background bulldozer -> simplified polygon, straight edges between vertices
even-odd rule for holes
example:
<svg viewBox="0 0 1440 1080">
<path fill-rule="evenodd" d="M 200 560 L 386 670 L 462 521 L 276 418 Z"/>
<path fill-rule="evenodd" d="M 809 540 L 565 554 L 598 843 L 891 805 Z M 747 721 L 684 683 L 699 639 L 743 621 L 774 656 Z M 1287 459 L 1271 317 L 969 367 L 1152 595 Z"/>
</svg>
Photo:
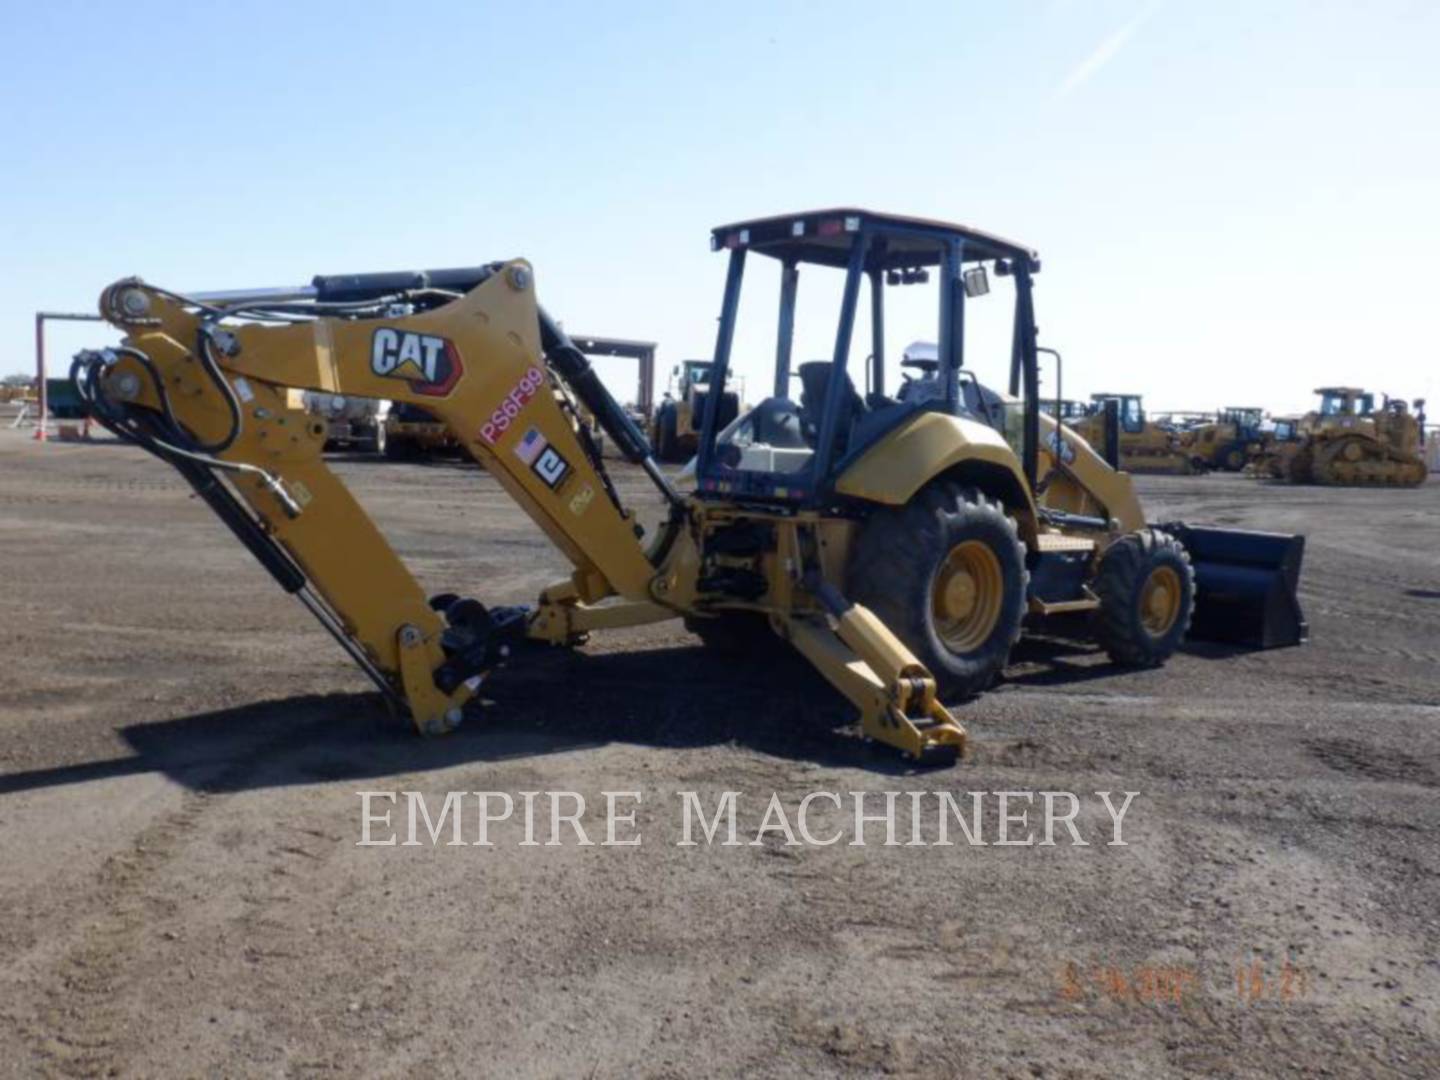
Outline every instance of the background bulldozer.
<svg viewBox="0 0 1440 1080">
<path fill-rule="evenodd" d="M 1306 634 L 1295 593 L 1304 538 L 1147 521 L 1129 477 L 1040 410 L 1033 281 L 1040 259 L 1030 248 L 964 226 L 857 210 L 831 210 L 747 221 L 714 229 L 711 247 L 728 255 L 710 386 L 726 386 L 747 258 L 776 259 L 782 278 L 773 395 L 729 422 L 722 394 L 704 397 L 695 467 L 683 491 L 657 466 L 647 441 L 558 323 L 537 305 L 534 272 L 523 259 L 462 269 L 317 277 L 306 287 L 182 295 L 127 278 L 104 291 L 99 308 L 126 336 L 121 347 L 78 355 L 71 378 L 101 423 L 176 468 L 241 543 L 325 626 L 382 693 L 424 733 L 449 731 L 501 662 L 523 663 L 522 643 L 576 646 L 596 631 L 680 619 L 715 650 L 770 648 L 778 634 L 857 707 L 865 735 L 916 756 L 954 754 L 966 733 L 948 706 L 991 685 L 1026 623 L 1078 615 L 1117 664 L 1163 664 L 1188 633 L 1259 646 L 1295 644 Z M 290 386 L 421 404 L 458 437 L 573 565 L 573 574 L 543 590 L 534 608 L 494 608 L 450 592 L 428 597 L 321 455 L 325 426 L 286 405 Z M 933 370 L 887 392 L 886 289 L 933 280 L 939 331 Z M 801 269 L 841 285 L 831 357 L 791 366 L 797 283 Z M 651 480 L 666 516 L 648 536 L 563 399 L 582 401 L 620 453 Z M 990 276 L 1008 286 L 1010 342 L 988 358 L 1010 376 L 1007 394 L 979 382 L 965 333 L 967 304 L 1004 302 L 990 295 Z M 855 340 L 861 297 L 868 297 L 869 342 Z M 849 371 L 866 365 L 863 398 Z"/>
<path fill-rule="evenodd" d="M 1321 407 L 1290 424 L 1278 425 L 1274 437 L 1266 443 L 1256 464 L 1256 473 L 1292 482 L 1329 485 L 1411 487 L 1424 483 L 1428 472 L 1422 454 L 1423 399 L 1416 399 L 1413 414 L 1403 399 L 1385 397 L 1376 409 L 1374 394 L 1352 387 L 1328 387 L 1315 390 L 1321 399 Z"/>
<path fill-rule="evenodd" d="M 1118 428 L 1119 465 L 1124 471 L 1139 474 L 1156 474 L 1189 475 L 1197 470 L 1181 444 L 1179 434 L 1147 420 L 1141 394 L 1091 394 L 1092 410 L 1089 416 L 1074 422 L 1073 427 L 1091 445 L 1100 446 L 1106 444 L 1108 416 L 1115 415 Z M 1107 402 L 1115 405 L 1107 412 Z"/>
</svg>

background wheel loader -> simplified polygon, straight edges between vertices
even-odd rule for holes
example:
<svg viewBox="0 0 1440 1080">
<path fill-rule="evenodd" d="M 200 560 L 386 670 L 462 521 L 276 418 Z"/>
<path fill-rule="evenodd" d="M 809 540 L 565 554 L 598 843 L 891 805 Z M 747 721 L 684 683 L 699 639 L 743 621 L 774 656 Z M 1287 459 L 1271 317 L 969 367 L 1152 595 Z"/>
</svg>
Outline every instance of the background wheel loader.
<svg viewBox="0 0 1440 1080">
<path fill-rule="evenodd" d="M 1424 483 L 1428 472 L 1422 453 L 1423 398 L 1415 400 L 1413 414 L 1403 399 L 1385 398 L 1377 410 L 1373 394 L 1356 388 L 1328 387 L 1315 390 L 1321 398 L 1320 408 L 1285 426 L 1285 438 L 1276 438 L 1265 444 L 1255 471 L 1259 474 L 1292 482 L 1328 485 L 1410 487 Z"/>
<path fill-rule="evenodd" d="M 1039 409 L 1033 250 L 967 227 L 856 210 L 832 210 L 741 222 L 713 230 L 712 247 L 729 255 L 711 385 L 725 386 L 748 258 L 775 260 L 781 282 L 773 395 L 726 425 L 722 395 L 708 395 L 701 420 L 693 490 L 680 492 L 656 465 L 645 439 L 555 321 L 536 304 L 533 270 L 522 259 L 457 270 L 316 277 L 310 286 L 184 296 L 128 278 L 104 290 L 100 311 L 126 334 L 121 347 L 77 356 L 71 377 L 98 420 L 177 468 L 241 543 L 324 624 L 387 698 L 427 733 L 453 729 L 481 682 L 525 640 L 572 646 L 601 629 L 685 618 L 707 642 L 787 639 L 860 710 L 864 734 L 916 756 L 955 754 L 966 732 L 943 702 L 981 691 L 997 676 L 1026 620 L 1085 613 L 1097 640 L 1119 664 L 1161 664 L 1187 633 L 1261 646 L 1295 644 L 1306 635 L 1296 596 L 1302 537 L 1147 522 L 1128 477 Z M 288 386 L 422 403 L 451 429 L 575 566 L 572 576 L 544 590 L 535 609 L 494 609 L 450 593 L 428 598 L 321 456 L 325 425 L 288 406 Z M 888 396 L 884 302 L 888 287 L 921 281 L 935 270 L 936 365 L 928 392 Z M 583 401 L 621 453 L 649 475 L 668 512 L 647 538 L 556 391 Z M 791 365 L 799 272 L 837 276 L 841 294 L 830 359 Z M 981 384 L 969 363 L 966 306 L 1005 302 L 988 295 L 990 275 L 1007 284 L 1010 343 L 995 360 L 1010 370 L 1008 395 Z M 866 396 L 857 393 L 849 371 L 854 350 L 869 354 Z M 868 296 L 869 349 L 856 343 L 857 310 Z"/>
<path fill-rule="evenodd" d="M 658 460 L 669 463 L 682 462 L 693 456 L 698 446 L 699 426 L 714 384 L 714 365 L 709 361 L 687 360 L 675 366 L 672 373 L 673 395 L 668 391 L 654 413 L 651 436 Z M 734 419 L 740 411 L 739 394 L 727 387 L 718 397 L 722 427 Z"/>
<path fill-rule="evenodd" d="M 1181 444 L 1198 471 L 1220 470 L 1232 472 L 1241 472 L 1260 448 L 1264 411 L 1258 407 L 1227 407 L 1214 414 L 1206 415 L 1189 425 L 1182 434 Z"/>
</svg>

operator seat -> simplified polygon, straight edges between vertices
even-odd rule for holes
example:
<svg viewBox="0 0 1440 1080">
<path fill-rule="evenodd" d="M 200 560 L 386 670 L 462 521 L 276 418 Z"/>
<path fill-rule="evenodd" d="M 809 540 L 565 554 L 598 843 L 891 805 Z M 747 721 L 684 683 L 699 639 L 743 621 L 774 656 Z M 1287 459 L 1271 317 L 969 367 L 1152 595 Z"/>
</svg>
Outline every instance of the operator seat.
<svg viewBox="0 0 1440 1080">
<path fill-rule="evenodd" d="M 785 398 L 771 397 L 763 400 L 752 410 L 750 417 L 754 442 L 774 447 L 789 449 L 803 449 L 807 445 L 803 432 L 801 419 L 795 404 Z"/>
<path fill-rule="evenodd" d="M 1003 397 L 974 380 L 974 378 L 960 380 L 960 388 L 964 410 L 970 413 L 977 419 L 993 427 L 1003 435 L 1005 408 Z"/>
<path fill-rule="evenodd" d="M 828 395 L 833 369 L 832 361 L 817 360 L 801 363 L 797 369 L 802 384 L 800 415 L 806 439 L 813 446 L 817 440 L 825 401 Z M 844 453 L 853 424 L 866 412 L 865 405 L 848 374 L 842 372 L 844 387 L 837 424 L 837 452 Z"/>
</svg>

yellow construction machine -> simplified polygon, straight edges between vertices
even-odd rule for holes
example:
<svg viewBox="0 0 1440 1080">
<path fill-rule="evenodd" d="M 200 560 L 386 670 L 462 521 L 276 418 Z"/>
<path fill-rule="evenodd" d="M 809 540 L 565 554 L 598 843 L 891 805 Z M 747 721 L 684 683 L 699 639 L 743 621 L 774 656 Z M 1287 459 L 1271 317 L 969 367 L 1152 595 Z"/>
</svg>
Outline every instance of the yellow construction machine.
<svg viewBox="0 0 1440 1080">
<path fill-rule="evenodd" d="M 1062 398 L 1054 401 L 1047 399 L 1041 401 L 1040 406 L 1042 411 L 1053 417 L 1057 417 L 1062 423 L 1073 426 L 1090 415 L 1092 410 L 1083 402 L 1075 400 Z"/>
<path fill-rule="evenodd" d="M 1321 398 L 1320 409 L 1278 427 L 1272 438 L 1266 440 L 1254 469 L 1257 474 L 1296 483 L 1313 483 L 1322 485 L 1412 487 L 1424 483 L 1428 472 L 1422 455 L 1423 399 L 1414 400 L 1414 413 L 1403 399 L 1385 397 L 1377 409 L 1374 394 L 1352 387 L 1322 387 L 1315 391 Z"/>
<path fill-rule="evenodd" d="M 1216 414 L 1209 414 L 1200 422 L 1190 425 L 1182 437 L 1182 443 L 1194 466 L 1200 471 L 1215 470 L 1238 472 L 1244 469 L 1252 456 L 1259 451 L 1261 443 L 1261 428 L 1264 418 L 1264 410 L 1258 407 L 1226 407 Z"/>
<path fill-rule="evenodd" d="M 1190 475 L 1196 470 L 1177 433 L 1147 420 L 1141 394 L 1100 393 L 1091 395 L 1091 413 L 1073 424 L 1078 434 L 1093 444 L 1100 445 L 1115 432 L 1119 442 L 1120 465 L 1125 471 L 1138 474 Z"/>
<path fill-rule="evenodd" d="M 701 421 L 714 384 L 714 365 L 711 361 L 687 360 L 675 366 L 672 372 L 673 393 L 668 390 L 652 418 L 652 439 L 658 459 L 663 462 L 681 462 L 693 456 L 698 446 Z M 740 408 L 739 395 L 726 384 L 725 390 L 717 396 L 719 403 L 719 420 L 722 427 L 737 417 Z"/>
<path fill-rule="evenodd" d="M 1088 612 L 1097 639 L 1120 664 L 1157 665 L 1190 633 L 1261 646 L 1298 643 L 1305 632 L 1295 593 L 1304 538 L 1147 522 L 1128 477 L 1039 410 L 1033 282 L 1041 263 L 1029 248 L 962 226 L 855 210 L 832 210 L 747 221 L 714 229 L 711 246 L 729 256 L 710 385 L 725 386 L 747 258 L 779 261 L 781 297 L 774 395 L 726 425 L 720 394 L 706 399 L 691 490 L 679 490 L 656 464 L 646 440 L 559 325 L 537 304 L 533 268 L 521 259 L 458 270 L 322 276 L 299 288 L 180 294 L 129 278 L 105 289 L 99 310 L 126 335 L 121 347 L 78 355 L 71 376 L 100 422 L 174 466 L 278 582 L 311 610 L 387 697 L 425 733 L 453 729 L 482 681 L 525 641 L 574 646 L 601 629 L 684 619 L 708 645 L 752 648 L 778 633 L 859 708 L 864 734 L 917 756 L 951 757 L 964 743 L 964 729 L 944 703 L 983 690 L 1002 668 L 1025 620 Z M 448 425 L 575 567 L 571 576 L 543 590 L 534 609 L 497 609 L 449 594 L 428 598 L 321 456 L 325 424 L 288 405 L 290 387 L 419 403 Z M 939 335 L 936 371 L 887 395 L 883 306 L 887 282 L 915 280 L 937 268 Z M 990 275 L 1011 285 L 1010 394 L 981 386 L 967 364 L 964 309 L 989 292 Z M 842 283 L 832 358 L 798 364 L 799 401 L 790 396 L 796 285 L 800 268 Z M 647 537 L 561 397 L 583 400 L 620 452 L 649 476 L 665 509 L 662 523 Z M 865 293 L 870 299 L 869 392 L 862 400 L 850 377 L 857 310 Z"/>
<path fill-rule="evenodd" d="M 383 422 L 383 436 L 381 440 L 381 452 L 391 461 L 412 461 L 442 456 L 463 458 L 467 456 L 464 442 L 453 433 L 444 421 L 432 411 L 423 406 L 407 401 L 395 401 Z"/>
</svg>

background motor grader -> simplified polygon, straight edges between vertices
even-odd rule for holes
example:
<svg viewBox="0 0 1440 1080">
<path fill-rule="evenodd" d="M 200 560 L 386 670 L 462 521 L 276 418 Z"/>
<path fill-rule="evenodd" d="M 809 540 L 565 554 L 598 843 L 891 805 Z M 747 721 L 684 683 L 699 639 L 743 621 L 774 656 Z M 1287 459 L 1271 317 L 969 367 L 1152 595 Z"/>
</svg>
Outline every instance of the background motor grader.
<svg viewBox="0 0 1440 1080">
<path fill-rule="evenodd" d="M 1307 414 L 1285 429 L 1286 438 L 1269 441 L 1256 465 L 1256 473 L 1292 482 L 1328 485 L 1411 487 L 1424 483 L 1428 472 L 1422 453 L 1423 398 L 1415 400 L 1413 414 L 1403 399 L 1385 397 L 1377 410 L 1374 395 L 1356 388 L 1328 387 L 1315 390 L 1322 400 L 1319 410 Z"/>
<path fill-rule="evenodd" d="M 713 230 L 712 247 L 729 254 L 711 385 L 725 386 L 747 258 L 777 259 L 781 275 L 774 395 L 726 425 L 720 394 L 705 402 L 692 491 L 680 492 L 656 465 L 646 441 L 575 346 L 536 302 L 533 270 L 522 260 L 457 270 L 329 276 L 292 289 L 181 295 L 128 278 L 105 289 L 99 308 L 126 336 L 119 348 L 77 355 L 71 376 L 95 415 L 111 429 L 176 467 L 243 545 L 324 624 L 385 695 L 427 733 L 455 727 L 480 683 L 524 640 L 575 645 L 595 630 L 684 618 L 708 644 L 745 647 L 779 633 L 860 709 L 864 734 L 918 756 L 958 751 L 965 731 L 942 702 L 982 691 L 1002 668 L 1025 620 L 1086 612 L 1099 642 L 1120 664 L 1163 663 L 1187 633 L 1262 646 L 1298 643 L 1305 633 L 1295 593 L 1304 538 L 1146 522 L 1129 478 L 1039 409 L 1033 282 L 1040 265 L 1033 250 L 969 228 L 852 209 L 754 220 Z M 422 403 L 450 428 L 575 566 L 571 576 L 543 591 L 535 609 L 495 609 L 449 594 L 428 598 L 321 456 L 325 425 L 288 405 L 287 387 Z M 937 269 L 938 341 L 934 384 L 888 396 L 883 309 L 887 283 L 919 281 Z M 988 292 L 990 274 L 1010 285 L 1009 395 L 982 386 L 968 366 L 965 310 Z M 800 269 L 839 276 L 842 289 L 831 358 L 791 365 L 797 282 Z M 563 397 L 582 400 L 623 455 L 647 472 L 666 508 L 663 523 L 647 538 Z M 859 302 L 869 294 L 869 392 L 861 399 L 849 372 Z"/>
</svg>

